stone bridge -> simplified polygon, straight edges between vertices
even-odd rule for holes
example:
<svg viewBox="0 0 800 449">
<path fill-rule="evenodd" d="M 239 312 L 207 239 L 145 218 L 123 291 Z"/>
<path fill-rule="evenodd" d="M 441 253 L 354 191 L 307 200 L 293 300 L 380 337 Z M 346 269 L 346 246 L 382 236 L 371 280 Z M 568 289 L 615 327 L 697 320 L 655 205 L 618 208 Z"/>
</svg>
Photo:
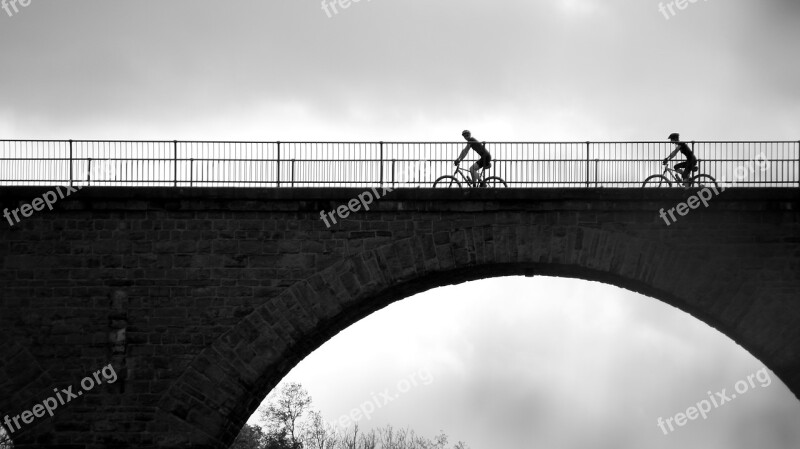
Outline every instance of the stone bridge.
<svg viewBox="0 0 800 449">
<path fill-rule="evenodd" d="M 675 306 L 725 333 L 775 372 L 795 395 L 800 395 L 800 199 L 799 189 L 731 189 L 712 199 L 708 207 L 676 209 L 674 224 L 659 216 L 695 193 L 681 189 L 394 190 L 370 205 L 370 209 L 352 213 L 327 227 L 319 215 L 355 199 L 364 189 L 247 189 L 90 188 L 73 193 L 54 205 L 11 225 L 4 218 L 0 232 L 0 420 L 9 415 L 17 448 L 226 448 L 265 396 L 294 365 L 344 328 L 391 303 L 430 288 L 494 276 L 562 276 L 604 282 L 641 293 Z M 47 188 L 0 188 L 0 208 L 15 209 L 45 194 Z M 51 406 L 60 398 L 52 417 L 37 403 Z"/>
</svg>

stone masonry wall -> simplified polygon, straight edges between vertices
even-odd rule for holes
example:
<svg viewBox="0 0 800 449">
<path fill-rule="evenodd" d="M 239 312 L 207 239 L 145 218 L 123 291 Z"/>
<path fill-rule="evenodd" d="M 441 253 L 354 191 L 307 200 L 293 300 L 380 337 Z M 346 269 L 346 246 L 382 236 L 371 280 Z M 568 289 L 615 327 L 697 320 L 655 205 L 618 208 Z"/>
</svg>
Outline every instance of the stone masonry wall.
<svg viewBox="0 0 800 449">
<path fill-rule="evenodd" d="M 638 291 L 683 309 L 724 332 L 770 367 L 796 395 L 800 393 L 800 215 L 797 189 L 731 189 L 668 227 L 657 212 L 686 199 L 690 191 L 649 189 L 448 191 L 434 190 L 397 190 L 328 228 L 319 216 L 363 193 L 363 189 L 245 189 L 87 188 L 12 226 L 3 220 L 0 226 L 0 416 L 19 414 L 72 385 L 77 393 L 83 379 L 110 365 L 118 379 L 104 382 L 12 434 L 18 447 L 106 448 L 225 448 L 266 394 L 298 361 L 350 324 L 392 302 L 433 287 L 498 275 L 555 275 L 601 281 Z M 44 193 L 45 188 L 0 188 L 0 208 L 14 208 Z"/>
</svg>

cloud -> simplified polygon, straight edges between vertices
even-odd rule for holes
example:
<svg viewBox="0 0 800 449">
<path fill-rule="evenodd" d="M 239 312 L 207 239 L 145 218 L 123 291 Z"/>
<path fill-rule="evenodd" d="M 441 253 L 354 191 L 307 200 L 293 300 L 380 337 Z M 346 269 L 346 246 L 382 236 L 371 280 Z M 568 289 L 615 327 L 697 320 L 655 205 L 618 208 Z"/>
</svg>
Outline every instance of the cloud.
<svg viewBox="0 0 800 449">
<path fill-rule="evenodd" d="M 222 7 L 218 2 L 177 0 L 153 6 L 137 3 L 113 3 L 84 0 L 68 3 L 41 3 L 0 26 L 0 48 L 4 57 L 1 114 L 14 116 L 10 137 L 97 136 L 116 133 L 118 138 L 193 137 L 225 139 L 262 135 L 271 140 L 302 137 L 359 140 L 367 138 L 441 139 L 466 125 L 489 133 L 492 139 L 621 140 L 659 137 L 665 129 L 677 129 L 696 138 L 750 138 L 795 139 L 800 130 L 789 118 L 797 114 L 799 65 L 784 43 L 796 41 L 800 33 L 792 24 L 798 8 L 791 2 L 772 0 L 753 5 L 743 0 L 703 3 L 666 22 L 654 4 L 573 0 L 529 2 L 424 1 L 360 3 L 330 19 L 314 3 L 245 1 Z"/>
</svg>

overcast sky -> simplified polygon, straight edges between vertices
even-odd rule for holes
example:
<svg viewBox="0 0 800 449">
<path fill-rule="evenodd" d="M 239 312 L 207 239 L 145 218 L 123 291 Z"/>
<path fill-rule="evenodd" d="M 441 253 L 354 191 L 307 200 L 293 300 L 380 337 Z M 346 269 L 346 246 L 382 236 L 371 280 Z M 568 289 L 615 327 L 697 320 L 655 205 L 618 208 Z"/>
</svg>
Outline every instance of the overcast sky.
<svg viewBox="0 0 800 449">
<path fill-rule="evenodd" d="M 800 2 L 796 0 L 711 0 L 694 2 L 667 19 L 654 0 L 363 0 L 329 17 L 317 0 L 206 1 L 34 0 L 10 17 L 0 9 L 0 139 L 358 140 L 459 140 L 464 127 L 486 141 L 553 140 L 664 140 L 673 130 L 692 140 L 800 140 Z M 665 437 L 655 419 L 672 415 L 758 371 L 763 365 L 725 337 L 692 318 L 659 302 L 608 286 L 556 279 L 497 279 L 432 291 L 396 304 L 346 330 L 298 366 L 288 378 L 303 382 L 326 417 L 332 420 L 423 369 L 435 381 L 415 387 L 376 412 L 369 424 L 407 425 L 431 436 L 440 429 L 479 448 L 787 448 L 800 448 L 800 404 L 771 373 L 772 385 L 758 388 Z"/>
<path fill-rule="evenodd" d="M 468 127 L 482 140 L 663 140 L 674 130 L 693 140 L 733 139 L 800 139 L 800 62 L 798 58 L 800 3 L 796 0 L 700 0 L 667 19 L 654 0 L 402 0 L 363 0 L 329 17 L 318 0 L 166 1 L 34 0 L 11 17 L 0 9 L 0 48 L 2 75 L 0 86 L 0 136 L 12 138 L 43 138 L 333 140 L 460 140 L 460 131 Z"/>
</svg>

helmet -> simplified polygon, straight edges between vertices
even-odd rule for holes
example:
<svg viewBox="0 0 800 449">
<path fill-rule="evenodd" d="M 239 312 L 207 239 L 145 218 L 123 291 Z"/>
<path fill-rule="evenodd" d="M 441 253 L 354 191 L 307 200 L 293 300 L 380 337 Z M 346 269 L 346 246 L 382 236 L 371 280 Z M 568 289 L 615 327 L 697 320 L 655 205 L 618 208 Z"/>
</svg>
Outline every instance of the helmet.
<svg viewBox="0 0 800 449">
<path fill-rule="evenodd" d="M 469 130 L 465 130 L 463 131 L 462 132 L 462 136 L 469 135 L 471 135 L 471 132 Z"/>
<path fill-rule="evenodd" d="M 668 139 L 671 141 L 679 141 L 680 139 L 679 133 L 673 133 L 669 135 Z"/>
</svg>

